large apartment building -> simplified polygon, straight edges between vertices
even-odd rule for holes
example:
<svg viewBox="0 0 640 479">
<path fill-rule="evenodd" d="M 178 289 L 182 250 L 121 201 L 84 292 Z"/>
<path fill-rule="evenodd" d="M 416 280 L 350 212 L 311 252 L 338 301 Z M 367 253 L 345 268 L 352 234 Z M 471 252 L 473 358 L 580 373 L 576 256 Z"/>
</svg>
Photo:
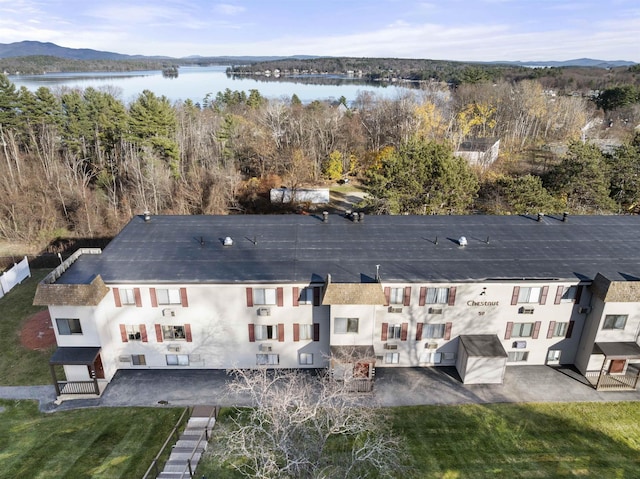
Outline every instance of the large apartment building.
<svg viewBox="0 0 640 479">
<path fill-rule="evenodd" d="M 58 394 L 100 393 L 118 369 L 220 369 L 235 367 L 330 368 L 337 378 L 352 377 L 370 381 L 377 367 L 422 367 L 455 366 L 463 383 L 501 383 L 506 367 L 525 365 L 573 365 L 599 389 L 636 388 L 640 360 L 640 247 L 635 243 L 640 234 L 640 218 L 633 216 L 370 216 L 352 215 L 212 216 L 136 216 L 104 250 L 79 250 L 39 284 L 34 303 L 49 306 L 58 346 L 49 363 Z"/>
</svg>

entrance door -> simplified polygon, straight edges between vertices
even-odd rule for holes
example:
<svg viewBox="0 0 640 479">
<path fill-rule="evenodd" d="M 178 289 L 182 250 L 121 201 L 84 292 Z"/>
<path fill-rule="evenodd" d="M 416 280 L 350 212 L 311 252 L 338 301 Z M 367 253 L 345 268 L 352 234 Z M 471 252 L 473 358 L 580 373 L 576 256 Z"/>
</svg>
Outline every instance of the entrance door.
<svg viewBox="0 0 640 479">
<path fill-rule="evenodd" d="M 626 360 L 611 360 L 609 367 L 609 373 L 612 374 L 619 374 L 624 372 L 624 369 L 626 364 Z"/>
<path fill-rule="evenodd" d="M 354 377 L 359 378 L 370 378 L 370 364 L 365 362 L 357 362 L 354 368 Z"/>
<path fill-rule="evenodd" d="M 100 355 L 98 355 L 93 365 L 93 368 L 95 372 L 97 380 L 98 379 L 103 379 L 105 378 L 103 366 Z"/>
</svg>

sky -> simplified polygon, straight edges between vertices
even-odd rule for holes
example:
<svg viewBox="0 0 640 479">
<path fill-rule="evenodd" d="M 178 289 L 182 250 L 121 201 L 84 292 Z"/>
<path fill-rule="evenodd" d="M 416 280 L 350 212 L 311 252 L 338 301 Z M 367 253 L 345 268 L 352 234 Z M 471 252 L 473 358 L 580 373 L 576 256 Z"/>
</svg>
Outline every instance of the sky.
<svg viewBox="0 0 640 479">
<path fill-rule="evenodd" d="M 35 40 L 72 48 L 88 48 L 127 54 L 183 56 L 297 55 L 420 58 L 467 61 L 541 61 L 586 58 L 640 62 L 640 0 L 630 0 L 346 0 L 85 0 L 0 0 L 0 43 Z"/>
</svg>

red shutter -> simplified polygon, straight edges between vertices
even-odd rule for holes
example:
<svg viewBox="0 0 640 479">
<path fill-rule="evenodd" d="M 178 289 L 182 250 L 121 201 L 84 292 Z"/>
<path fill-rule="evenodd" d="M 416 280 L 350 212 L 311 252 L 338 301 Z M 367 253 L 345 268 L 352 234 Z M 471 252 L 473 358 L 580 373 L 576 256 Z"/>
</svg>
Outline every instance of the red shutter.
<svg viewBox="0 0 640 479">
<path fill-rule="evenodd" d="M 578 304 L 580 304 L 582 294 L 584 289 L 584 285 L 578 285 L 576 293 L 575 303 Z"/>
<path fill-rule="evenodd" d="M 313 324 L 314 328 L 314 336 L 313 340 L 317 342 L 318 341 L 320 340 L 320 325 L 319 323 L 315 323 Z"/>
<path fill-rule="evenodd" d="M 404 300 L 403 305 L 406 306 L 410 306 L 411 294 L 411 287 L 409 286 L 404 288 Z"/>
<path fill-rule="evenodd" d="M 456 287 L 450 287 L 449 290 L 448 305 L 451 306 L 455 305 L 456 293 Z"/>
<path fill-rule="evenodd" d="M 182 307 L 188 307 L 187 291 L 186 288 L 180 288 L 180 292 L 181 302 Z"/>
<path fill-rule="evenodd" d="M 156 293 L 156 289 L 154 288 L 150 288 L 149 290 L 150 294 L 151 304 L 152 307 L 157 307 L 158 305 Z"/>
<path fill-rule="evenodd" d="M 251 287 L 247 287 L 246 290 L 246 299 L 247 307 L 253 307 L 253 291 Z"/>
<path fill-rule="evenodd" d="M 514 322 L 507 322 L 504 339 L 510 339 L 513 327 Z"/>
<path fill-rule="evenodd" d="M 114 287 L 112 290 L 113 290 L 114 299 L 115 305 L 116 307 L 120 307 L 122 306 L 120 297 L 119 293 L 119 289 Z"/>
<path fill-rule="evenodd" d="M 156 339 L 159 343 L 163 342 L 163 337 L 162 328 L 160 324 L 155 324 Z"/>
<path fill-rule="evenodd" d="M 276 290 L 277 302 L 277 306 L 279 307 L 283 307 L 284 302 L 283 301 L 283 289 L 282 287 L 278 287 Z"/>
<path fill-rule="evenodd" d="M 553 333 L 555 328 L 556 322 L 554 321 L 550 321 L 548 330 L 546 338 L 549 339 L 553 337 Z M 561 286 L 560 288 L 562 288 Z"/>
<path fill-rule="evenodd" d="M 135 303 L 136 307 L 142 307 L 142 302 L 141 297 L 140 288 L 134 288 L 134 293 Z"/>
<path fill-rule="evenodd" d="M 447 322 L 445 325 L 444 339 L 446 340 L 450 340 L 451 336 L 452 324 L 451 322 Z"/>
<path fill-rule="evenodd" d="M 538 339 L 541 323 L 540 321 L 536 321 L 534 324 L 534 326 L 532 334 L 532 339 Z"/>
<path fill-rule="evenodd" d="M 128 342 L 128 337 L 126 329 L 126 327 L 124 324 L 120 324 L 120 330 L 121 338 L 122 342 Z"/>
<path fill-rule="evenodd" d="M 385 287 L 384 290 L 385 302 L 384 306 L 389 306 L 390 302 L 390 287 Z"/>
<path fill-rule="evenodd" d="M 147 334 L 146 325 L 143 324 L 139 325 L 139 326 L 141 337 L 141 341 L 146 343 L 147 341 L 148 343 L 148 338 Z"/>
<path fill-rule="evenodd" d="M 382 323 L 381 337 L 381 341 L 387 341 L 388 335 L 388 323 Z"/>
<path fill-rule="evenodd" d="M 292 290 L 292 294 L 293 306 L 299 306 L 299 288 L 297 287 L 293 287 Z"/>
<path fill-rule="evenodd" d="M 542 289 L 541 294 L 539 301 L 540 306 L 541 305 L 543 305 L 547 302 L 546 301 L 548 294 L 549 287 L 548 286 L 544 286 Z"/>
<path fill-rule="evenodd" d="M 314 287 L 313 290 L 313 306 L 321 306 L 321 287 Z"/>
<path fill-rule="evenodd" d="M 569 321 L 565 338 L 571 338 L 572 333 L 574 328 L 575 321 Z"/>
<path fill-rule="evenodd" d="M 255 328 L 254 324 L 249 324 L 248 326 L 249 342 L 255 342 Z"/>
<path fill-rule="evenodd" d="M 426 302 L 426 295 L 427 289 L 426 287 L 422 287 L 420 288 L 419 299 L 419 306 L 425 306 Z"/>
<path fill-rule="evenodd" d="M 422 339 L 423 327 L 424 326 L 423 323 L 417 323 L 416 328 L 416 340 L 419 341 Z"/>
<path fill-rule="evenodd" d="M 190 324 L 186 324 L 184 325 L 185 333 L 185 337 L 187 342 L 192 342 L 192 337 L 191 326 Z"/>
<path fill-rule="evenodd" d="M 298 323 L 294 323 L 293 326 L 293 341 L 296 342 L 300 340 L 300 326 Z"/>
<path fill-rule="evenodd" d="M 516 305 L 518 302 L 519 293 L 520 287 L 518 286 L 514 286 L 513 292 L 512 294 L 511 305 Z"/>
<path fill-rule="evenodd" d="M 557 288 L 556 295 L 554 300 L 554 304 L 560 304 L 561 302 L 562 297 L 564 293 L 564 287 L 562 286 L 558 286 Z"/>
<path fill-rule="evenodd" d="M 285 338 L 285 333 L 284 324 L 280 323 L 279 325 L 278 323 L 278 341 L 280 342 L 284 342 Z"/>
<path fill-rule="evenodd" d="M 408 323 L 402 323 L 401 326 L 401 341 L 405 341 L 407 340 L 408 332 Z"/>
</svg>

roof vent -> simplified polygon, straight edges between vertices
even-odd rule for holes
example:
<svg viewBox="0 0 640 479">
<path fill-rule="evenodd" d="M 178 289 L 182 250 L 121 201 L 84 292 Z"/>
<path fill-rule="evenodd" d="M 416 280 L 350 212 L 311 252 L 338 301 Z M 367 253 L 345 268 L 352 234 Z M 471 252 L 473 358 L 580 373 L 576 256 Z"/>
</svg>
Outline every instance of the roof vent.
<svg viewBox="0 0 640 479">
<path fill-rule="evenodd" d="M 461 236 L 458 240 L 459 245 L 462 246 L 467 246 L 468 242 L 465 236 Z"/>
<path fill-rule="evenodd" d="M 329 219 L 329 212 L 327 211 L 323 211 L 322 214 L 322 220 L 324 223 L 328 223 Z"/>
<path fill-rule="evenodd" d="M 568 216 L 570 215 L 566 212 L 564 212 L 563 215 L 562 220 L 563 222 L 567 222 L 568 220 Z"/>
<path fill-rule="evenodd" d="M 360 212 L 358 213 L 359 219 L 359 220 L 361 223 L 364 222 L 364 216 L 365 216 L 364 212 Z"/>
<path fill-rule="evenodd" d="M 538 213 L 537 216 L 537 220 L 538 222 L 542 222 L 544 217 L 544 213 Z"/>
<path fill-rule="evenodd" d="M 149 222 L 151 218 L 150 212 L 148 210 L 144 212 L 144 220 L 145 222 Z"/>
<path fill-rule="evenodd" d="M 228 236 L 224 238 L 223 243 L 224 246 L 231 246 L 233 245 L 233 241 L 231 237 L 229 236 Z"/>
</svg>

